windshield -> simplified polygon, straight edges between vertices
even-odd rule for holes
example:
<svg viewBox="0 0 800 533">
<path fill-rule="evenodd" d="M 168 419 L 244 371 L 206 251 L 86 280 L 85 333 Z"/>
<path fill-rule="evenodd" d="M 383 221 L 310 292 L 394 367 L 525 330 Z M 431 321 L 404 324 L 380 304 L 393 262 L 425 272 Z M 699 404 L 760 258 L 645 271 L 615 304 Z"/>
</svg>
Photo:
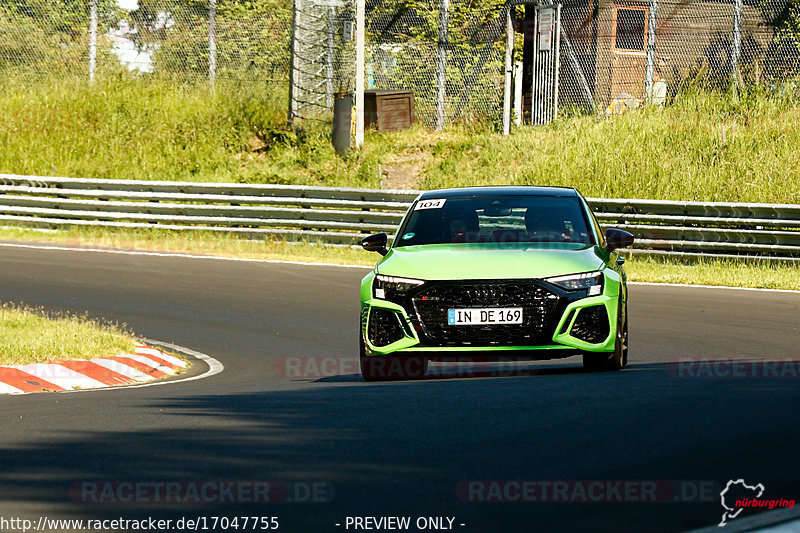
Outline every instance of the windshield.
<svg viewBox="0 0 800 533">
<path fill-rule="evenodd" d="M 585 214 L 579 199 L 575 197 L 532 196 L 504 196 L 457 197 L 421 200 L 416 203 L 394 243 L 394 247 L 449 243 L 553 242 L 592 244 L 592 239 L 588 229 Z"/>
</svg>

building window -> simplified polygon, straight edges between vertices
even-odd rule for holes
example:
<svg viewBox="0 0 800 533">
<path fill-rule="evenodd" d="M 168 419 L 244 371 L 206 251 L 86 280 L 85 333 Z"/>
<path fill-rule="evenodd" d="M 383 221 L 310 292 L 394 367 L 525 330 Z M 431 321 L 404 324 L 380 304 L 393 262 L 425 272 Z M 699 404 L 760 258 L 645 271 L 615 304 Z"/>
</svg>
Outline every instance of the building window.
<svg viewBox="0 0 800 533">
<path fill-rule="evenodd" d="M 647 18 L 647 10 L 643 8 L 638 9 L 634 8 L 618 8 L 616 11 L 615 48 L 625 50 L 644 51 L 646 46 Z"/>
</svg>

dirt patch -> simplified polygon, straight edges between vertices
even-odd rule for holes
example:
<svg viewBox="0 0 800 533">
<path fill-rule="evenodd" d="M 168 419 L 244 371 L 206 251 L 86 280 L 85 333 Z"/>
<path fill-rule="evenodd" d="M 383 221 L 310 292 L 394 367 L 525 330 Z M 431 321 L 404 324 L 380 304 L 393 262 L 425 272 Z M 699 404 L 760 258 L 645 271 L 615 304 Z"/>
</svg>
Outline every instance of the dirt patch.
<svg viewBox="0 0 800 533">
<path fill-rule="evenodd" d="M 419 190 L 422 179 L 421 175 L 428 158 L 420 153 L 415 155 L 400 159 L 394 161 L 383 165 L 381 169 L 382 173 L 381 180 L 383 189 L 396 189 Z"/>
<path fill-rule="evenodd" d="M 248 141 L 248 148 L 250 152 L 254 152 L 256 153 L 265 151 L 268 147 L 267 143 L 259 137 L 255 135 L 251 135 Z"/>
</svg>

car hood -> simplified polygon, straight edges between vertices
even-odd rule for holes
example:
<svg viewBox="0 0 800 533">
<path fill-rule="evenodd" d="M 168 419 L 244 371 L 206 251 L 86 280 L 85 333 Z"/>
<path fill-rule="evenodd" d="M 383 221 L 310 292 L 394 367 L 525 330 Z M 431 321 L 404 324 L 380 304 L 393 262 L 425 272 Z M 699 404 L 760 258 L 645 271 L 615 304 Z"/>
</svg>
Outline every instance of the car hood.
<svg viewBox="0 0 800 533">
<path fill-rule="evenodd" d="M 540 278 L 598 270 L 604 267 L 605 261 L 598 254 L 598 247 L 571 243 L 514 243 L 510 244 L 444 244 L 412 246 L 393 248 L 376 267 L 376 272 L 385 275 L 430 280 Z"/>
</svg>

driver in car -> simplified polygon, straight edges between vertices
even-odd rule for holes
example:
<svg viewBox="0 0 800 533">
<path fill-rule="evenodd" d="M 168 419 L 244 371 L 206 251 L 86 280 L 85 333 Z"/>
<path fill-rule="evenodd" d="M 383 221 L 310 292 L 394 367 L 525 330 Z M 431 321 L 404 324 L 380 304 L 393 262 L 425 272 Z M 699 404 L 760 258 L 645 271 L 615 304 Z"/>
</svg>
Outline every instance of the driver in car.
<svg viewBox="0 0 800 533">
<path fill-rule="evenodd" d="M 449 218 L 450 241 L 453 243 L 462 243 L 476 240 L 479 230 L 479 223 L 477 213 L 473 210 L 469 209 L 467 210 L 460 210 L 451 214 Z"/>
<path fill-rule="evenodd" d="M 536 210 L 530 208 L 526 211 L 525 218 L 525 224 L 530 240 L 535 241 L 554 241 L 556 242 L 572 240 L 571 233 L 565 224 L 562 216 L 555 210 L 540 209 Z"/>
</svg>

